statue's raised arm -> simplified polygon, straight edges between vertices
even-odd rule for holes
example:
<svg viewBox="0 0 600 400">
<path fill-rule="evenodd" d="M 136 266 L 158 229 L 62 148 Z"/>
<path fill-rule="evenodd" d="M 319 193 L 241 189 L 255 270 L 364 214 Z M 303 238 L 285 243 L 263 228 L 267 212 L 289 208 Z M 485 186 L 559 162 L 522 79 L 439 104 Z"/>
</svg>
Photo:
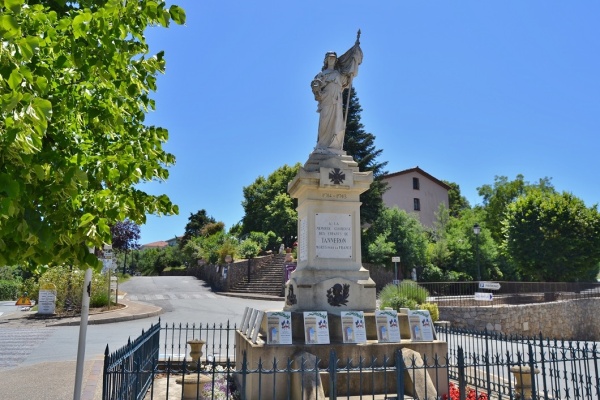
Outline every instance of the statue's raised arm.
<svg viewBox="0 0 600 400">
<path fill-rule="evenodd" d="M 343 113 L 342 91 L 346 88 L 351 87 L 352 80 L 358 73 L 358 67 L 362 63 L 363 55 L 359 41 L 360 33 L 359 29 L 355 45 L 338 58 L 336 53 L 331 51 L 326 53 L 322 70 L 315 77 L 311 83 L 311 87 L 315 98 L 318 102 L 317 112 L 320 113 L 317 144 L 314 152 L 341 154 L 343 147 L 346 119 Z"/>
</svg>

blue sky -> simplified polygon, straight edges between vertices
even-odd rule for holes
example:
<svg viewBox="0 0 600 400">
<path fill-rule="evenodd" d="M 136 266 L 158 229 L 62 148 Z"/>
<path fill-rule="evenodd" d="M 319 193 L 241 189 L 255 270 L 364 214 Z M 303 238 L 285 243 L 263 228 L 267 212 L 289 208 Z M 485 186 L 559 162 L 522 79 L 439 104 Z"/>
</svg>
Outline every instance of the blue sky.
<svg viewBox="0 0 600 400">
<path fill-rule="evenodd" d="M 178 158 L 167 182 L 143 184 L 141 188 L 152 194 L 166 193 L 180 208 L 179 216 L 149 218 L 141 228 L 141 244 L 181 236 L 190 214 L 202 209 L 229 228 L 243 217 L 243 187 L 252 184 L 259 175 L 266 176 L 284 164 L 305 163 L 316 142 L 318 116 L 309 83 L 320 69 L 325 52 L 332 49 L 340 54 L 353 45 L 359 27 L 364 59 L 354 83 L 361 103 L 364 128 L 376 136 L 375 146 L 384 151 L 379 161 L 388 161 L 388 173 L 418 166 L 439 179 L 456 182 L 472 205 L 481 203 L 476 187 L 492 183 L 497 175 L 514 179 L 520 172 L 530 183 L 549 176 L 557 190 L 574 193 L 590 206 L 600 201 L 600 22 L 600 1 L 509 0 L 505 1 L 419 1 L 397 0 L 326 2 L 311 1 L 240 1 L 182 0 L 174 2 L 187 10 L 187 25 L 149 29 L 148 36 L 152 51 L 166 51 L 167 73 L 159 77 L 155 111 L 148 115 L 147 123 L 168 128 L 171 137 L 164 147 Z"/>
</svg>

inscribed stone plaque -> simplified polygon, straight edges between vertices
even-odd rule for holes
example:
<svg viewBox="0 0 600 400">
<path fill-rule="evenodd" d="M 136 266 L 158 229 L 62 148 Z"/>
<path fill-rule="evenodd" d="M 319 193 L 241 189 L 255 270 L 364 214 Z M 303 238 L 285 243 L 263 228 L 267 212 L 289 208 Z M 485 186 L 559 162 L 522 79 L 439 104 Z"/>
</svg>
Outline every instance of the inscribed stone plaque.
<svg viewBox="0 0 600 400">
<path fill-rule="evenodd" d="M 299 246 L 299 261 L 305 261 L 308 259 L 307 234 L 307 218 L 305 217 L 300 220 L 299 238 L 298 242 Z"/>
<path fill-rule="evenodd" d="M 352 258 L 352 214 L 324 213 L 319 213 L 315 215 L 315 220 L 316 256 L 318 258 L 348 259 Z"/>
</svg>

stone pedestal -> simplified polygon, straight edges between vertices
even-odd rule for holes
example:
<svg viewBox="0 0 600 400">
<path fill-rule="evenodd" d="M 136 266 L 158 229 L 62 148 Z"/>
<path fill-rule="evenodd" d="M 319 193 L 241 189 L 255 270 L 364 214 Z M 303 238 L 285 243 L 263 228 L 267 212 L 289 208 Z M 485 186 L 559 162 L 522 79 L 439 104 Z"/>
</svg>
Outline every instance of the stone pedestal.
<svg viewBox="0 0 600 400">
<path fill-rule="evenodd" d="M 533 390 L 532 379 L 540 372 L 538 368 L 534 368 L 533 373 L 530 366 L 521 366 L 517 365 L 510 368 L 510 372 L 514 374 L 516 382 L 515 386 L 515 390 L 518 394 L 523 396 L 523 400 L 531 400 L 533 396 Z"/>
<path fill-rule="evenodd" d="M 428 365 L 433 365 L 436 354 L 442 361 L 447 353 L 447 343 L 442 341 L 416 342 L 403 338 L 400 343 L 379 343 L 375 340 L 368 339 L 367 343 L 357 344 L 332 343 L 328 345 L 310 345 L 300 341 L 294 340 L 292 345 L 267 345 L 261 339 L 257 344 L 253 343 L 239 331 L 236 331 L 236 370 L 242 370 L 244 358 L 248 369 L 255 370 L 260 366 L 265 370 L 277 369 L 280 373 L 253 373 L 245 375 L 237 374 L 235 378 L 240 388 L 245 379 L 247 398 L 258 398 L 258 392 L 262 400 L 273 400 L 286 397 L 289 390 L 293 399 L 301 399 L 301 387 L 295 387 L 294 382 L 302 375 L 299 371 L 290 374 L 285 371 L 288 367 L 288 359 L 291 363 L 289 367 L 295 370 L 302 369 L 297 360 L 298 354 L 309 353 L 318 359 L 319 376 L 326 397 L 330 395 L 329 374 L 327 370 L 329 363 L 330 351 L 334 350 L 338 360 L 337 368 L 357 367 L 361 359 L 365 368 L 362 374 L 358 371 L 340 372 L 337 376 L 338 383 L 337 392 L 338 396 L 354 396 L 370 394 L 394 393 L 396 389 L 396 377 L 394 371 L 372 370 L 370 366 L 379 367 L 385 365 L 389 367 L 398 365 L 401 361 L 396 359 L 396 349 L 411 349 L 427 361 Z M 446 367 L 427 368 L 428 380 L 436 387 L 438 395 L 448 394 L 448 371 Z M 406 370 L 404 376 L 405 387 L 413 381 L 409 374 L 416 372 Z M 409 367 L 412 362 L 410 357 L 405 362 Z"/>
<path fill-rule="evenodd" d="M 357 164 L 351 157 L 344 154 L 338 155 L 312 154 L 308 161 L 288 187 L 289 195 L 298 199 L 298 233 L 297 266 L 286 285 L 286 311 L 309 311 L 320 310 L 339 315 L 341 311 L 353 310 L 371 312 L 375 310 L 376 298 L 375 282 L 370 278 L 368 270 L 362 267 L 361 258 L 360 194 L 368 190 L 373 179 L 371 172 L 360 172 Z"/>
</svg>

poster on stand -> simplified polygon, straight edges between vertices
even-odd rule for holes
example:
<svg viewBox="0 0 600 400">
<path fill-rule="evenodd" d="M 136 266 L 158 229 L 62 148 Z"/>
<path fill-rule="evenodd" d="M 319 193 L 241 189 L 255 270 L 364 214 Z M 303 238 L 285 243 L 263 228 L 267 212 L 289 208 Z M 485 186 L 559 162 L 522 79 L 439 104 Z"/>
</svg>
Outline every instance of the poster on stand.
<svg viewBox="0 0 600 400">
<path fill-rule="evenodd" d="M 305 344 L 330 344 L 330 339 L 327 311 L 310 311 L 308 312 L 304 312 L 304 322 Z"/>
<path fill-rule="evenodd" d="M 366 343 L 366 332 L 364 315 L 362 311 L 343 311 L 341 314 L 341 320 L 343 343 Z"/>
<path fill-rule="evenodd" d="M 277 311 L 279 312 L 267 312 L 267 344 L 292 344 L 291 321 L 291 312 Z"/>
<path fill-rule="evenodd" d="M 258 314 L 258 310 L 255 309 L 251 309 L 251 313 L 248 319 L 247 324 L 244 329 L 243 332 L 246 337 L 250 337 L 253 328 Z"/>
<path fill-rule="evenodd" d="M 398 316 L 397 311 L 385 310 L 377 310 L 375 313 L 376 318 L 377 334 L 378 342 L 389 343 L 398 343 L 401 341 L 401 337 L 399 325 L 399 320 Z"/>
<path fill-rule="evenodd" d="M 247 328 L 247 327 L 251 312 L 252 312 L 252 308 L 248 307 L 245 307 L 245 308 L 241 323 L 240 324 L 240 330 L 243 334 Z"/>
<path fill-rule="evenodd" d="M 409 323 L 411 335 L 411 340 L 416 341 L 433 341 L 433 324 L 428 310 L 409 310 L 408 315 Z"/>
<path fill-rule="evenodd" d="M 262 322 L 265 312 L 263 311 L 258 311 L 256 318 L 254 322 L 252 332 L 251 341 L 256 344 L 258 339 L 258 336 Z"/>
</svg>

